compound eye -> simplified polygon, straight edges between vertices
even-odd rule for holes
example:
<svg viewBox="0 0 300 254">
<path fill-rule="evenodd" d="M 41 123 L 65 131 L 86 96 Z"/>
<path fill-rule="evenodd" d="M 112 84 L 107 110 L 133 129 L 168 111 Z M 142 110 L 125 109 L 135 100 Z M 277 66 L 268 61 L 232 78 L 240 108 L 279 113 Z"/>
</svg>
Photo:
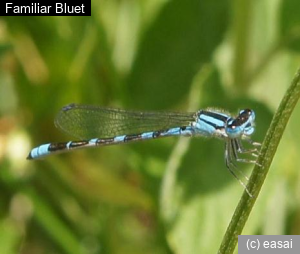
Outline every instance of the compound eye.
<svg viewBox="0 0 300 254">
<path fill-rule="evenodd" d="M 249 116 L 254 112 L 250 109 L 242 109 L 244 110 L 240 110 L 239 115 L 247 115 Z"/>
</svg>

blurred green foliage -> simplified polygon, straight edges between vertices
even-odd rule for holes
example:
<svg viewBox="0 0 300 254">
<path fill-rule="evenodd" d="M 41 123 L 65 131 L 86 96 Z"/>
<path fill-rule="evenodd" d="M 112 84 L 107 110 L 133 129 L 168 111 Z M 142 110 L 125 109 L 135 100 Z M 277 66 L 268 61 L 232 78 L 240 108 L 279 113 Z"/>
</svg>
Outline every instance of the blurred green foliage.
<svg viewBox="0 0 300 254">
<path fill-rule="evenodd" d="M 217 139 L 170 139 L 80 151 L 55 156 L 39 161 L 25 161 L 30 148 L 43 143 L 72 139 L 54 128 L 53 119 L 60 108 L 71 102 L 145 110 L 173 110 L 188 111 L 208 107 L 224 108 L 234 114 L 241 108 L 254 108 L 257 116 L 257 127 L 254 139 L 262 142 L 273 114 L 299 65 L 300 25 L 298 0 L 226 1 L 209 0 L 163 1 L 102 0 L 92 2 L 92 17 L 0 17 L 0 253 L 120 253 L 124 254 L 169 253 L 216 253 L 243 189 L 227 171 L 223 161 L 223 144 Z M 243 233 L 248 234 L 300 234 L 300 228 L 300 133 L 300 107 L 297 106 L 284 135 L 259 198 Z M 238 165 L 248 174 L 252 166 Z"/>
</svg>

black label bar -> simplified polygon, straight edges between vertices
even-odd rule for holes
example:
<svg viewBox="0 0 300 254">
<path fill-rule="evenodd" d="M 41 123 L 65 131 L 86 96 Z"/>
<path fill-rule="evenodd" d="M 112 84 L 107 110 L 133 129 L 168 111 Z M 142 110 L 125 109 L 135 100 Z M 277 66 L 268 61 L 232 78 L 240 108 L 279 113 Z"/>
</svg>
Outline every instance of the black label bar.
<svg viewBox="0 0 300 254">
<path fill-rule="evenodd" d="M 0 6 L 0 15 L 3 16 L 91 16 L 91 0 L 71 1 L 72 0 L 54 1 L 16 1 L 4 0 L 6 1 L 1 1 Z"/>
</svg>

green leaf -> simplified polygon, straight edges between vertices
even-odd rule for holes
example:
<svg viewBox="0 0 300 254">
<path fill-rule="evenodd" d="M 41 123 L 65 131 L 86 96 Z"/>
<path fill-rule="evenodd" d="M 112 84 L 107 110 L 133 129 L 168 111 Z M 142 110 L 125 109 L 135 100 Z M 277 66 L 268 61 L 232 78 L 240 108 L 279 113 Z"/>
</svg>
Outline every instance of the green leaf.
<svg viewBox="0 0 300 254">
<path fill-rule="evenodd" d="M 166 4 L 155 22 L 154 22 L 145 35 L 140 46 L 132 71 L 128 79 L 128 88 L 126 92 L 130 93 L 132 103 L 135 107 L 157 109 L 165 108 L 177 104 L 187 95 L 192 80 L 199 68 L 204 63 L 209 62 L 215 49 L 219 44 L 223 38 L 228 22 L 228 8 L 229 6 L 227 1 L 207 1 L 189 0 L 185 1 L 175 0 L 170 1 Z"/>
</svg>

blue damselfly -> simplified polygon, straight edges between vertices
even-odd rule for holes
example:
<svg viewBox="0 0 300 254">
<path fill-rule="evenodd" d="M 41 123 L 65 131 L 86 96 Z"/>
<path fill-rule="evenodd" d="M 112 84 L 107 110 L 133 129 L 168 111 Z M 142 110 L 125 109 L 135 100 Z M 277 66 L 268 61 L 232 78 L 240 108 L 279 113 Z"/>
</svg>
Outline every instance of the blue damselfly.
<svg viewBox="0 0 300 254">
<path fill-rule="evenodd" d="M 237 168 L 234 162 L 240 162 L 257 164 L 256 159 L 258 152 L 259 143 L 253 142 L 250 138 L 255 129 L 255 114 L 253 110 L 249 109 L 244 109 L 239 111 L 238 115 L 234 117 L 224 111 L 213 109 L 205 109 L 190 113 L 168 112 L 150 112 L 134 111 L 110 108 L 105 108 L 97 106 L 71 104 L 62 108 L 55 121 L 55 125 L 62 130 L 79 139 L 79 141 L 73 141 L 44 144 L 32 149 L 27 158 L 28 159 L 38 159 L 53 154 L 66 152 L 78 149 L 125 143 L 136 141 L 173 136 L 198 136 L 215 137 L 225 141 L 225 164 L 231 173 L 244 187 L 250 196 L 251 196 L 245 185 L 238 177 L 235 172 Z M 252 149 L 245 149 L 242 144 L 242 139 L 248 142 L 252 145 Z M 240 158 L 238 154 L 248 154 L 253 155 L 254 159 Z"/>
</svg>

